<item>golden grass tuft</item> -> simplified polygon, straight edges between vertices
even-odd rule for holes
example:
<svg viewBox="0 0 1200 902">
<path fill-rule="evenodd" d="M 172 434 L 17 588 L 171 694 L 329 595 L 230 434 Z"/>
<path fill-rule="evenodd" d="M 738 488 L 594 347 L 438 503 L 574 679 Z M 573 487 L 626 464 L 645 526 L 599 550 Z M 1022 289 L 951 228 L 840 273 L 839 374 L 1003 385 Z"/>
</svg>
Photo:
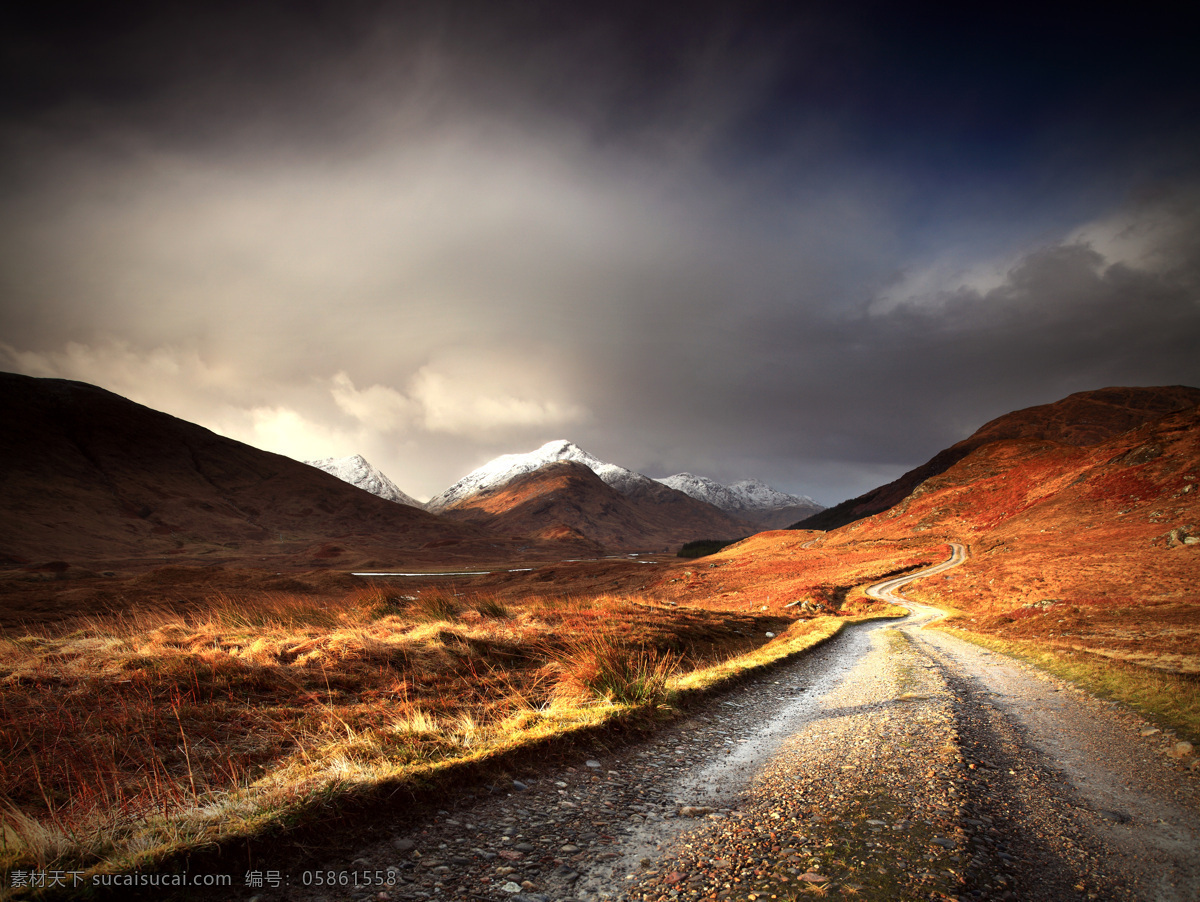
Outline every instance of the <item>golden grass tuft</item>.
<svg viewBox="0 0 1200 902">
<path fill-rule="evenodd" d="M 711 691 L 732 680 L 779 663 L 813 648 L 832 638 L 849 622 L 856 618 L 819 617 L 814 619 L 795 622 L 784 634 L 753 650 L 707 667 L 681 675 L 674 680 L 672 686 L 676 691 L 689 692 Z"/>
<path fill-rule="evenodd" d="M 653 707 L 666 702 L 669 679 L 679 665 L 679 657 L 670 653 L 662 653 L 653 648 L 625 646 L 608 636 L 595 635 L 587 637 L 555 655 L 549 669 L 556 682 L 553 693 L 556 698 L 587 703 L 595 702 L 642 707 Z"/>
</svg>

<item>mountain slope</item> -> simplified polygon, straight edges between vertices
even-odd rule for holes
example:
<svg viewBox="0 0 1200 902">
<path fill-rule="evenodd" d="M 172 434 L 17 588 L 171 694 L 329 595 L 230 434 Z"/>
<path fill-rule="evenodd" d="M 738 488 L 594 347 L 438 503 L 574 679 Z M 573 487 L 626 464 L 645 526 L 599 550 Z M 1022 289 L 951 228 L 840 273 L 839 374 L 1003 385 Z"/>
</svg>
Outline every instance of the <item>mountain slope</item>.
<svg viewBox="0 0 1200 902">
<path fill-rule="evenodd" d="M 1081 652 L 1156 669 L 1200 675 L 1200 603 L 1195 580 L 1200 571 L 1200 406 L 1162 416 L 1088 447 L 1018 437 L 1000 440 L 976 449 L 890 510 L 826 534 L 821 545 L 831 554 L 845 544 L 873 543 L 904 537 L 968 542 L 971 558 L 947 580 L 931 580 L 906 590 L 910 598 L 965 610 L 967 627 L 1012 638 L 1029 638 L 1049 643 L 1072 655 Z"/>
<path fill-rule="evenodd" d="M 533 471 L 523 473 L 505 484 L 478 492 L 443 512 L 446 517 L 485 525 L 496 531 L 511 535 L 564 534 L 578 535 L 596 543 L 597 548 L 613 543 L 634 546 L 647 543 L 649 531 L 630 502 L 625 497 L 602 481 L 589 467 L 574 461 L 562 460 L 548 463 Z"/>
<path fill-rule="evenodd" d="M 730 488 L 709 478 L 685 472 L 656 480 L 662 484 L 726 511 L 735 510 L 740 507 L 740 500 Z"/>
<path fill-rule="evenodd" d="M 991 443 L 1006 440 L 1042 440 L 1069 446 L 1094 445 L 1167 414 L 1200 404 L 1200 389 L 1183 386 L 1147 387 L 1113 387 L 1070 395 L 1061 401 L 1015 411 L 990 421 L 966 439 L 938 453 L 928 462 L 904 474 L 896 480 L 795 523 L 797 529 L 833 529 L 889 509 L 911 494 L 923 482 L 946 471 L 975 450 Z"/>
<path fill-rule="evenodd" d="M 1198 389 L 1163 389 L 1106 389 L 1001 417 L 980 430 L 988 438 L 924 481 L 892 507 L 826 532 L 793 530 L 761 533 L 710 557 L 706 567 L 661 572 L 653 590 L 681 604 L 701 599 L 745 610 L 762 600 L 774 607 L 857 605 L 864 602 L 861 586 L 947 557 L 950 541 L 967 546 L 967 561 L 952 571 L 905 586 L 905 597 L 959 612 L 950 622 L 953 626 L 1054 651 L 1073 666 L 1105 661 L 1200 678 L 1200 406 L 1170 409 L 1200 396 Z"/>
<path fill-rule="evenodd" d="M 85 383 L 0 374 L 0 417 L 6 425 L 0 432 L 0 560 L 13 565 L 50 559 L 128 561 L 267 559 L 286 557 L 324 561 L 356 552 L 331 546 L 334 540 L 366 554 L 414 553 L 429 543 L 499 556 L 485 532 L 372 496 L 312 467 L 242 444 Z"/>
<path fill-rule="evenodd" d="M 361 489 L 389 501 L 423 509 L 424 505 L 412 498 L 401 490 L 384 474 L 369 463 L 360 455 L 354 455 L 349 457 L 312 460 L 306 463 Z"/>
</svg>

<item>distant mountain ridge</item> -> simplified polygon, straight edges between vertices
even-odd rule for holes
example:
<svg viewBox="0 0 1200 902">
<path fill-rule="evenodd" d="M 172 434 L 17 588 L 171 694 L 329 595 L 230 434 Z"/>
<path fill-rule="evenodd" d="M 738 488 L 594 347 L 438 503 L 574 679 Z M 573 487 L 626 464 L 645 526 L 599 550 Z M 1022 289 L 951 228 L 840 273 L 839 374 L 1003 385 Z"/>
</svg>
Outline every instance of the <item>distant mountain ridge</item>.
<svg viewBox="0 0 1200 902">
<path fill-rule="evenodd" d="M 708 478 L 685 472 L 657 480 L 661 483 L 732 514 L 767 528 L 781 528 L 801 518 L 815 514 L 825 508 L 810 497 L 793 495 L 779 491 L 757 479 L 740 480 L 727 486 Z"/>
<path fill-rule="evenodd" d="M 737 539 L 761 529 L 760 521 L 733 513 L 629 469 L 599 459 L 568 440 L 550 441 L 532 452 L 501 455 L 468 474 L 425 505 L 427 510 L 450 517 L 475 522 L 512 533 L 541 534 L 543 529 L 567 528 L 609 548 L 658 548 L 675 546 L 698 538 Z M 753 498 L 754 486 L 746 491 L 746 499 Z M 748 509 L 751 500 L 738 502 Z"/>
<path fill-rule="evenodd" d="M 502 455 L 474 470 L 428 502 L 426 509 L 435 512 L 460 503 L 474 494 L 492 489 L 553 462 L 567 460 L 582 464 L 590 469 L 604 482 L 622 494 L 653 493 L 656 482 L 736 516 L 774 511 L 785 508 L 800 508 L 812 514 L 823 507 L 807 496 L 796 496 L 781 492 L 756 479 L 748 479 L 726 486 L 708 478 L 686 473 L 660 479 L 653 479 L 624 467 L 603 461 L 568 440 L 558 438 L 530 452 Z"/>
<path fill-rule="evenodd" d="M 360 455 L 346 457 L 305 461 L 310 465 L 381 498 L 423 510 L 425 506 L 405 493 L 383 473 L 373 466 Z"/>
</svg>

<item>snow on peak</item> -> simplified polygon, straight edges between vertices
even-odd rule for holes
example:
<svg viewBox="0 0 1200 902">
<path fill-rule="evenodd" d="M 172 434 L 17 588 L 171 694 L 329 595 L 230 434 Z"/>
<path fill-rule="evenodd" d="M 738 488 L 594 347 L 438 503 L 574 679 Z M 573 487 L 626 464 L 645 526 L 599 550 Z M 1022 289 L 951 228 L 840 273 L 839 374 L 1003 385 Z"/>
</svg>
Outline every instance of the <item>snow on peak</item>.
<svg viewBox="0 0 1200 902">
<path fill-rule="evenodd" d="M 742 480 L 727 486 L 708 478 L 684 472 L 657 481 L 683 492 L 698 500 L 704 501 L 731 513 L 750 511 L 767 511 L 800 506 L 822 507 L 807 496 L 795 496 L 777 490 L 757 479 Z"/>
<path fill-rule="evenodd" d="M 348 457 L 307 461 L 308 465 L 318 468 L 350 484 L 390 501 L 422 509 L 424 506 L 398 488 L 389 478 L 359 455 L 353 455 Z"/>
<path fill-rule="evenodd" d="M 596 473 L 599 478 L 616 490 L 626 494 L 639 485 L 653 482 L 649 478 L 622 467 L 602 461 L 567 440 L 559 439 L 548 442 L 532 452 L 502 455 L 474 470 L 428 502 L 425 508 L 434 512 L 450 507 L 478 493 L 501 487 L 520 476 L 538 469 L 552 462 L 566 460 L 583 464 Z"/>
<path fill-rule="evenodd" d="M 656 481 L 682 492 L 697 500 L 706 502 L 726 511 L 741 510 L 741 499 L 729 488 L 711 479 L 685 472 Z"/>
<path fill-rule="evenodd" d="M 730 484 L 729 489 L 742 500 L 746 509 L 759 510 L 767 510 L 800 505 L 805 505 L 822 508 L 815 500 L 806 495 L 796 496 L 777 490 L 757 479 L 746 479 Z"/>
<path fill-rule="evenodd" d="M 623 467 L 602 461 L 568 440 L 558 439 L 548 442 L 532 452 L 502 455 L 477 468 L 428 502 L 425 508 L 435 513 L 458 504 L 477 494 L 502 487 L 518 477 L 556 461 L 573 461 L 587 466 L 606 484 L 625 495 L 638 494 L 661 484 L 733 514 L 776 510 L 798 506 L 821 507 L 809 497 L 785 494 L 756 479 L 745 480 L 726 486 L 704 477 L 685 472 L 656 481 Z"/>
</svg>

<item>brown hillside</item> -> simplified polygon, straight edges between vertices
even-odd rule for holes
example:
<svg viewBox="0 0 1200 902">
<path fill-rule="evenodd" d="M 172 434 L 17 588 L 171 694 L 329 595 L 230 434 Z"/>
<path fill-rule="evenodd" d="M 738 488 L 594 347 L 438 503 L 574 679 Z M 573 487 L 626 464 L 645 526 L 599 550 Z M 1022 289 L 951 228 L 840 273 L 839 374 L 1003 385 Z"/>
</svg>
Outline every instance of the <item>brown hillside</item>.
<svg viewBox="0 0 1200 902">
<path fill-rule="evenodd" d="M 977 448 L 943 473 L 926 481 L 907 500 L 886 512 L 829 533 L 821 544 L 833 548 L 869 541 L 927 536 L 930 543 L 954 539 L 969 544 L 971 560 L 950 574 L 910 588 L 909 597 L 966 611 L 972 627 L 1018 638 L 1050 638 L 1057 643 L 1163 669 L 1200 674 L 1200 406 L 1156 419 L 1090 446 L 1011 437 Z M 1093 424 L 1084 422 L 1063 432 L 1084 435 Z"/>
<path fill-rule="evenodd" d="M 625 495 L 606 484 L 587 466 L 573 461 L 556 461 L 518 478 L 497 489 L 484 492 L 441 511 L 445 517 L 486 526 L 509 536 L 575 534 L 609 550 L 668 550 L 698 538 L 738 538 L 754 531 L 753 527 L 683 493 L 657 483 L 635 494 Z"/>
<path fill-rule="evenodd" d="M 1094 445 L 1167 414 L 1200 404 L 1200 389 L 1183 386 L 1161 387 L 1114 387 L 1073 394 L 1060 401 L 1019 410 L 999 417 L 985 424 L 968 438 L 940 452 L 925 464 L 906 473 L 894 481 L 794 524 L 798 529 L 832 529 L 890 509 L 909 495 L 923 482 L 946 471 L 976 449 L 993 442 L 1016 439 L 1049 441 L 1070 446 Z"/>
<path fill-rule="evenodd" d="M 950 541 L 967 544 L 970 556 L 964 566 L 905 588 L 912 599 L 963 612 L 957 623 L 1006 638 L 1035 640 L 1067 652 L 1177 673 L 1200 673 L 1200 406 L 1153 417 L 1154 393 L 1134 390 L 1138 406 L 1119 403 L 1124 389 L 1101 391 L 1099 405 L 1083 394 L 1040 409 L 1000 418 L 979 431 L 991 436 L 888 510 L 828 532 L 794 530 L 762 533 L 710 557 L 663 566 L 629 577 L 659 596 L 679 604 L 700 604 L 740 610 L 776 610 L 784 605 L 834 608 L 859 605 L 862 585 L 925 562 L 945 559 Z M 1200 392 L 1170 389 L 1160 397 L 1159 411 Z M 1121 428 L 1141 416 L 1141 426 Z"/>
<path fill-rule="evenodd" d="M 345 566 L 368 557 L 411 560 L 413 556 L 502 555 L 488 534 L 469 526 L 447 522 L 423 511 L 380 499 L 308 465 L 242 444 L 85 383 L 0 374 L 0 414 L 6 427 L 0 433 L 0 562 L 9 566 L 39 565 L 56 560 L 93 566 L 187 561 L 269 560 L 275 565 Z"/>
</svg>

